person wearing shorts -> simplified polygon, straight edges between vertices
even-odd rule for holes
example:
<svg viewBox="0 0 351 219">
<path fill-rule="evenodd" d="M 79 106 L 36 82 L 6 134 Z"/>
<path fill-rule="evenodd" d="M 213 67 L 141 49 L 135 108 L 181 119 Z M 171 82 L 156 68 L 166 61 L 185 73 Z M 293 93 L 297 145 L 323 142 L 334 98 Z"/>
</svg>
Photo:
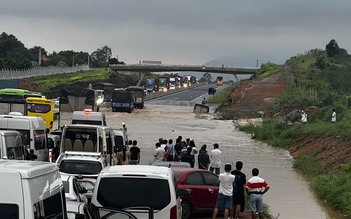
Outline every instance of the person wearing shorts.
<svg viewBox="0 0 351 219">
<path fill-rule="evenodd" d="M 232 202 L 233 183 L 235 179 L 235 176 L 230 173 L 231 169 L 231 164 L 225 164 L 225 172 L 221 174 L 219 174 L 219 179 L 218 177 L 219 183 L 219 192 L 212 218 L 214 219 L 218 216 L 219 209 L 224 209 L 224 218 L 227 219 L 230 211 L 231 210 L 233 205 Z"/>
<path fill-rule="evenodd" d="M 252 171 L 252 175 L 253 177 L 248 180 L 245 187 L 246 191 L 249 195 L 249 211 L 251 212 L 252 218 L 252 219 L 256 219 L 256 213 L 260 214 L 259 215 L 259 219 L 263 219 L 262 206 L 263 201 L 262 196 L 264 194 L 268 191 L 270 187 L 269 186 L 267 182 L 262 178 L 258 176 L 259 172 L 258 168 L 253 168 Z"/>
</svg>

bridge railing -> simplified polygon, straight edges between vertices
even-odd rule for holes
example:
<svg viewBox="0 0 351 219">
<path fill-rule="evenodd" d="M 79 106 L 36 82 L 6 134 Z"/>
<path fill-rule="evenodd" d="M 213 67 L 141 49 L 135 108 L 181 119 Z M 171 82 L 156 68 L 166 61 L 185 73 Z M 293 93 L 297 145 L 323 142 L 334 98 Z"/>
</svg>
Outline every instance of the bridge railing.
<svg viewBox="0 0 351 219">
<path fill-rule="evenodd" d="M 234 69 L 249 69 L 256 70 L 260 68 L 256 67 L 238 66 L 234 66 L 216 65 L 183 65 L 165 64 L 111 64 L 108 66 L 113 67 L 126 67 L 124 68 L 131 67 L 151 67 L 149 68 L 158 67 L 171 67 L 169 68 L 175 67 L 173 68 L 181 67 L 200 68 L 215 68 Z"/>
</svg>

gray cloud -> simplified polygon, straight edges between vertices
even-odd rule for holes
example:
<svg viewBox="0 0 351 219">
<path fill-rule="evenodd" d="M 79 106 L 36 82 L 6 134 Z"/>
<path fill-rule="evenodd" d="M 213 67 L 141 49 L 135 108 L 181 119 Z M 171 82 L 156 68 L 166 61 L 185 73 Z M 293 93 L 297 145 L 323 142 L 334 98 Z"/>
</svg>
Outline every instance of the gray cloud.
<svg viewBox="0 0 351 219">
<path fill-rule="evenodd" d="M 111 46 L 113 54 L 130 63 L 145 59 L 161 60 L 168 63 L 201 64 L 220 57 L 231 57 L 238 60 L 248 60 L 246 64 L 250 64 L 255 60 L 278 62 L 283 62 L 290 57 L 314 48 L 323 48 L 332 39 L 336 39 L 340 47 L 349 50 L 351 33 L 349 27 L 351 3 L 345 0 L 323 1 L 311 0 L 307 1 L 297 0 L 267 0 L 263 1 L 233 0 L 216 1 L 210 0 L 179 0 L 175 1 L 163 0 L 133 0 L 123 1 L 113 0 L 97 1 L 87 0 L 35 1 L 14 0 L 3 2 L 0 9 L 0 29 L 5 32 L 13 34 L 29 48 L 36 45 L 42 46 L 49 51 L 59 51 L 68 49 L 91 52 L 105 45 Z"/>
</svg>

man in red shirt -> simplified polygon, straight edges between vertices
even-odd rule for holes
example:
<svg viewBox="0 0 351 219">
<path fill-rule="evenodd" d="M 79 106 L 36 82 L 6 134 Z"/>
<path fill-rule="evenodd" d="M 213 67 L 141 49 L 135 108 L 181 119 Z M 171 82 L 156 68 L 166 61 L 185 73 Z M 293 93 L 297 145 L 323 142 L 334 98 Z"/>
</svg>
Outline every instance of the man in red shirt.
<svg viewBox="0 0 351 219">
<path fill-rule="evenodd" d="M 245 187 L 246 191 L 249 195 L 249 211 L 250 211 L 252 215 L 252 219 L 256 219 L 256 213 L 257 211 L 259 215 L 259 219 L 263 219 L 262 208 L 262 204 L 263 200 L 262 199 L 262 195 L 266 193 L 269 189 L 270 188 L 267 182 L 263 179 L 258 176 L 259 172 L 258 168 L 253 168 L 252 171 L 252 175 L 253 177 L 248 180 Z"/>
</svg>

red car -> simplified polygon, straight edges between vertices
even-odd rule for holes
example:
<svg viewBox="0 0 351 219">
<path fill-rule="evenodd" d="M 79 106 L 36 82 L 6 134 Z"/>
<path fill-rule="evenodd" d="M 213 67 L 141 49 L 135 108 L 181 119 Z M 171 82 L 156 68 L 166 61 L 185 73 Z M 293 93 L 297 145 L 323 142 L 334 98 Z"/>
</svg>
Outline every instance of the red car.
<svg viewBox="0 0 351 219">
<path fill-rule="evenodd" d="M 190 218 L 191 214 L 197 212 L 213 212 L 217 198 L 218 194 L 219 184 L 217 175 L 209 171 L 200 169 L 192 168 L 172 167 L 175 173 L 177 184 L 178 189 L 184 189 L 188 190 L 189 194 L 184 196 L 180 196 L 182 200 L 182 218 L 186 219 Z"/>
</svg>

